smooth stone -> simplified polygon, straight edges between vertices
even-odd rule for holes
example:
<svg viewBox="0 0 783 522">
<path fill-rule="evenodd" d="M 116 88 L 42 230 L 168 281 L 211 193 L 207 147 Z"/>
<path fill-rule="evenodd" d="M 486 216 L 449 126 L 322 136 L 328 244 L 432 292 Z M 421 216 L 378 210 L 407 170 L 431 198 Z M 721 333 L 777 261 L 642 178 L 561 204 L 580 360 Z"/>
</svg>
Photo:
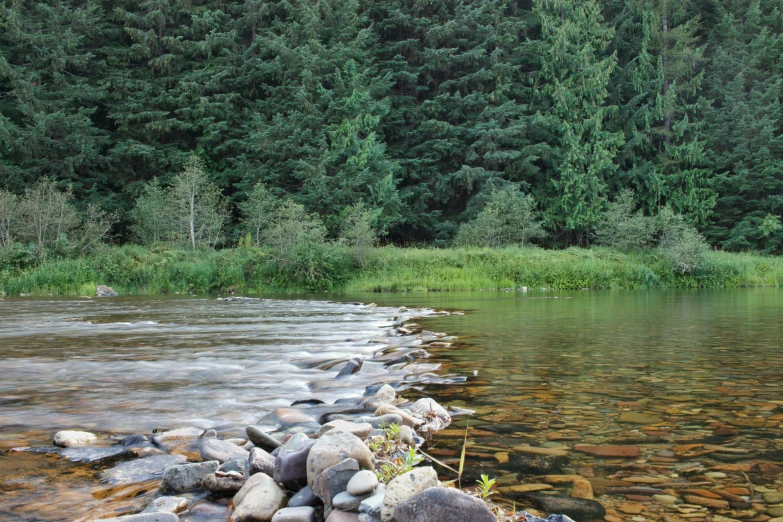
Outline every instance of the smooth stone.
<svg viewBox="0 0 783 522">
<path fill-rule="evenodd" d="M 187 457 L 180 455 L 153 455 L 153 456 L 122 462 L 116 466 L 101 472 L 101 478 L 106 481 L 112 484 L 129 484 L 148 481 L 161 478 L 167 468 L 187 462 Z"/>
<path fill-rule="evenodd" d="M 281 448 L 275 460 L 274 471 L 274 478 L 276 482 L 281 483 L 304 480 L 307 479 L 307 461 L 311 449 L 316 443 L 316 439 L 311 439 L 306 435 L 302 433 L 298 433 L 286 442 Z"/>
<path fill-rule="evenodd" d="M 620 457 L 624 458 L 631 457 L 638 457 L 640 453 L 638 446 L 622 445 L 598 445 L 576 444 L 573 449 L 577 451 L 598 456 L 611 457 Z"/>
<path fill-rule="evenodd" d="M 122 439 L 121 444 L 123 446 L 130 446 L 138 444 L 144 444 L 149 442 L 149 439 L 145 435 L 141 434 L 133 434 L 126 437 Z"/>
<path fill-rule="evenodd" d="M 523 453 L 513 453 L 509 455 L 509 460 L 515 471 L 535 474 L 540 475 L 552 474 L 561 470 L 570 462 L 568 456 L 560 455 L 550 455 Z"/>
<path fill-rule="evenodd" d="M 529 497 L 537 508 L 549 513 L 565 515 L 577 521 L 593 519 L 601 519 L 606 515 L 606 511 L 602 504 L 594 500 L 586 499 L 578 499 L 566 497 L 542 495 L 530 495 Z"/>
<path fill-rule="evenodd" d="M 361 470 L 352 477 L 348 482 L 346 490 L 350 495 L 357 496 L 365 495 L 374 492 L 379 483 L 376 475 L 373 471 L 367 470 Z"/>
<path fill-rule="evenodd" d="M 176 514 L 170 513 L 140 513 L 142 514 L 129 515 L 120 517 L 96 520 L 93 522 L 179 522 L 180 518 Z"/>
<path fill-rule="evenodd" d="M 165 496 L 154 499 L 141 513 L 180 513 L 188 508 L 189 503 L 188 499 L 174 496 Z"/>
<path fill-rule="evenodd" d="M 388 414 L 395 414 L 400 416 L 402 420 L 402 424 L 411 428 L 414 428 L 418 425 L 423 423 L 423 421 L 414 417 L 410 414 L 391 404 L 386 404 L 378 407 L 373 415 L 378 416 L 382 416 Z"/>
<path fill-rule="evenodd" d="M 336 377 L 336 379 L 340 379 L 359 372 L 362 367 L 363 363 L 363 359 L 360 357 L 355 357 L 347 361 L 345 365 L 339 372 Z"/>
<path fill-rule="evenodd" d="M 378 389 L 372 396 L 367 397 L 363 400 L 363 404 L 370 408 L 376 408 L 381 405 L 394 402 L 396 398 L 396 392 L 392 386 L 385 384 Z"/>
<path fill-rule="evenodd" d="M 218 435 L 216 430 L 214 429 L 208 429 L 201 437 L 205 439 L 210 438 L 217 438 Z"/>
<path fill-rule="evenodd" d="M 359 513 L 348 512 L 339 510 L 335 510 L 330 513 L 330 515 L 326 518 L 326 522 L 358 522 Z"/>
<path fill-rule="evenodd" d="M 783 502 L 783 491 L 772 491 L 763 493 L 764 500 L 768 503 L 775 504 Z"/>
<path fill-rule="evenodd" d="M 177 493 L 190 491 L 201 487 L 201 481 L 206 475 L 216 472 L 220 463 L 216 461 L 208 461 L 208 462 L 185 464 L 172 466 L 166 469 L 161 480 L 160 491 L 163 493 Z"/>
<path fill-rule="evenodd" d="M 358 522 L 381 522 L 380 518 L 375 517 L 366 513 L 360 513 L 358 517 Z"/>
<path fill-rule="evenodd" d="M 375 494 L 363 500 L 359 507 L 359 512 L 364 513 L 377 518 L 380 518 L 381 509 L 383 504 L 386 488 L 384 484 L 380 484 L 377 488 Z"/>
<path fill-rule="evenodd" d="M 289 500 L 288 505 L 290 507 L 316 507 L 322 504 L 321 500 L 315 495 L 309 486 L 306 486 L 300 490 Z"/>
<path fill-rule="evenodd" d="M 249 459 L 249 452 L 241 447 L 227 441 L 216 439 L 204 439 L 201 445 L 201 456 L 203 460 L 208 461 L 215 460 L 221 463 L 236 459 Z"/>
<path fill-rule="evenodd" d="M 275 466 L 275 457 L 274 457 L 261 448 L 255 447 L 249 451 L 249 471 L 251 476 L 257 473 L 264 473 L 271 476 L 274 474 Z"/>
<path fill-rule="evenodd" d="M 421 398 L 412 405 L 409 408 L 413 416 L 426 422 L 418 428 L 423 431 L 436 431 L 441 430 L 450 425 L 452 420 L 448 411 L 431 398 Z"/>
<path fill-rule="evenodd" d="M 282 446 L 281 442 L 269 435 L 263 430 L 255 426 L 250 425 L 246 427 L 246 433 L 250 441 L 257 446 L 270 451 Z"/>
<path fill-rule="evenodd" d="M 232 496 L 241 489 L 245 482 L 244 476 L 218 476 L 213 473 L 204 476 L 201 482 L 201 486 L 209 491 L 216 496 Z"/>
<path fill-rule="evenodd" d="M 783 517 L 783 506 L 777 506 L 775 507 L 771 507 L 767 508 L 767 510 L 766 514 L 774 518 L 777 517 Z"/>
<path fill-rule="evenodd" d="M 224 472 L 229 472 L 234 471 L 239 473 L 245 476 L 248 466 L 248 461 L 243 459 L 234 459 L 224 463 L 219 467 L 219 471 Z"/>
<path fill-rule="evenodd" d="M 346 491 L 343 491 L 334 496 L 331 503 L 334 508 L 343 511 L 353 511 L 357 510 L 362 500 L 364 500 L 364 496 L 358 497 L 350 494 Z"/>
<path fill-rule="evenodd" d="M 393 520 L 395 508 L 408 499 L 430 488 L 437 487 L 440 485 L 437 474 L 433 468 L 429 467 L 420 467 L 395 478 L 388 484 L 381 510 L 381 517 L 382 522 L 389 522 Z"/>
<path fill-rule="evenodd" d="M 284 507 L 286 496 L 284 492 L 271 477 L 262 473 L 258 473 L 249 478 L 233 499 L 235 509 L 230 518 L 230 522 L 270 522 L 275 513 Z"/>
<path fill-rule="evenodd" d="M 370 424 L 372 428 L 382 428 L 390 426 L 393 424 L 402 425 L 402 417 L 395 414 L 387 414 L 377 417 L 363 416 L 356 419 L 354 423 L 365 423 Z"/>
<path fill-rule="evenodd" d="M 91 444 L 97 441 L 97 436 L 89 432 L 81 431 L 72 431 L 66 430 L 64 431 L 60 431 L 55 434 L 53 440 L 54 445 L 67 448 L 83 446 Z"/>
<path fill-rule="evenodd" d="M 280 510 L 272 517 L 271 522 L 315 522 L 316 518 L 316 513 L 314 507 L 305 506 L 300 507 L 287 507 Z"/>
<path fill-rule="evenodd" d="M 196 439 L 200 437 L 204 434 L 204 430 L 199 428 L 191 427 L 185 427 L 154 434 L 150 439 L 156 446 L 165 447 L 166 444 L 184 439 Z"/>
<path fill-rule="evenodd" d="M 666 506 L 673 506 L 679 501 L 678 497 L 671 495 L 657 494 L 652 496 L 654 500 Z"/>
<path fill-rule="evenodd" d="M 347 484 L 350 480 L 359 470 L 359 463 L 354 459 L 346 459 L 337 464 L 326 469 L 315 479 L 312 489 L 314 494 L 321 499 L 327 507 L 331 506 L 332 499 L 341 492 L 345 491 Z"/>
<path fill-rule="evenodd" d="M 405 425 L 401 425 L 399 433 L 398 438 L 401 442 L 410 446 L 417 445 L 416 440 L 415 431 L 410 427 Z"/>
<path fill-rule="evenodd" d="M 119 445 L 108 447 L 70 447 L 63 449 L 60 453 L 61 456 L 71 461 L 89 463 L 130 453 L 129 449 Z"/>
<path fill-rule="evenodd" d="M 119 295 L 114 289 L 106 285 L 97 285 L 95 295 L 97 297 L 115 297 Z"/>
<path fill-rule="evenodd" d="M 432 487 L 406 500 L 397 506 L 394 512 L 394 519 L 398 522 L 451 522 L 459 520 L 474 522 L 497 522 L 497 518 L 482 500 L 468 495 L 456 489 L 439 487 Z"/>
<path fill-rule="evenodd" d="M 333 430 L 323 435 L 311 448 L 307 460 L 307 483 L 312 487 L 316 478 L 326 469 L 348 459 L 355 459 L 362 469 L 374 469 L 374 458 L 372 453 L 362 440 L 352 434 Z"/>
<path fill-rule="evenodd" d="M 622 412 L 618 418 L 618 422 L 622 423 L 641 424 L 649 425 L 652 424 L 658 424 L 664 422 L 661 418 L 655 415 L 635 412 Z"/>
<path fill-rule="evenodd" d="M 341 419 L 337 419 L 326 423 L 317 431 L 314 437 L 319 438 L 325 433 L 333 429 L 337 429 L 346 433 L 351 433 L 362 439 L 368 437 L 373 429 L 372 425 L 368 423 L 349 422 Z"/>
</svg>

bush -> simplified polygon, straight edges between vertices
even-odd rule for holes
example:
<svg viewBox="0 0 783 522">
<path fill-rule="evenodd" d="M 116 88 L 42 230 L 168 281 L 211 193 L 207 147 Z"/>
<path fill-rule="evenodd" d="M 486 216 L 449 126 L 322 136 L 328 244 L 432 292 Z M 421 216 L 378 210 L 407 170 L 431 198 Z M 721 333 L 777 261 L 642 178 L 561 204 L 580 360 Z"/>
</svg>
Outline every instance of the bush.
<svg viewBox="0 0 783 522">
<path fill-rule="evenodd" d="M 634 212 L 635 205 L 633 190 L 624 190 L 603 214 L 594 234 L 596 242 L 600 245 L 613 247 L 623 250 L 630 250 L 648 247 L 652 242 L 655 226 L 654 218 L 645 216 L 641 211 Z"/>
<path fill-rule="evenodd" d="M 673 270 L 685 274 L 700 270 L 705 264 L 707 255 L 711 249 L 704 238 L 682 215 L 674 213 L 669 206 L 661 208 L 657 220 L 657 225 L 659 237 L 658 251 L 668 262 Z"/>
<path fill-rule="evenodd" d="M 493 192 L 489 201 L 485 207 L 474 220 L 462 225 L 454 241 L 457 246 L 477 246 L 495 248 L 503 246 L 517 245 L 522 246 L 531 239 L 542 239 L 548 236 L 543 227 L 543 223 L 535 209 L 535 201 L 532 196 L 523 194 L 515 187 L 509 187 Z"/>
</svg>

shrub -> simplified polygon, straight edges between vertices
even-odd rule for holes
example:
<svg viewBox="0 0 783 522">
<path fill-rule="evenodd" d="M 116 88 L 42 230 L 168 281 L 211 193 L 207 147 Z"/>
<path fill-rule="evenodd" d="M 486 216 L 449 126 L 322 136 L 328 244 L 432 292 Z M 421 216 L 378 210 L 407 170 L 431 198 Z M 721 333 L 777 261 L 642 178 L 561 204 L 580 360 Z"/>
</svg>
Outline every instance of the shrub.
<svg viewBox="0 0 783 522">
<path fill-rule="evenodd" d="M 634 212 L 634 193 L 630 190 L 625 190 L 619 194 L 615 202 L 611 203 L 608 208 L 603 214 L 594 234 L 596 242 L 600 245 L 609 246 L 624 250 L 638 249 L 650 246 L 652 241 L 655 227 L 654 218 L 645 216 L 641 211 Z"/>
<path fill-rule="evenodd" d="M 691 273 L 700 269 L 705 265 L 707 255 L 709 251 L 709 246 L 704 238 L 682 215 L 674 213 L 667 205 L 661 209 L 657 218 L 657 225 L 659 237 L 658 252 L 666 259 L 673 270 L 685 274 Z"/>
<path fill-rule="evenodd" d="M 522 246 L 531 239 L 541 239 L 546 238 L 547 234 L 543 227 L 543 223 L 535 209 L 535 201 L 532 196 L 523 194 L 515 187 L 509 187 L 493 192 L 486 206 L 473 221 L 463 224 L 460 229 L 455 240 L 455 245 L 466 246 L 481 246 L 495 248 L 503 246 L 516 245 Z"/>
</svg>

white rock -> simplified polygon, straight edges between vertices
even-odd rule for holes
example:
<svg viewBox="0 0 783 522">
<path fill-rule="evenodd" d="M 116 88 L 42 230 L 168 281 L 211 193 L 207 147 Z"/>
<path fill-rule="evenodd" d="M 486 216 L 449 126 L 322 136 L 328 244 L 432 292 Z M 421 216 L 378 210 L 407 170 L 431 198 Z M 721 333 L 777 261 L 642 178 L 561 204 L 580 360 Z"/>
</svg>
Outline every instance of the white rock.
<svg viewBox="0 0 783 522">
<path fill-rule="evenodd" d="M 97 441 L 97 436 L 91 433 L 83 431 L 60 431 L 55 434 L 53 443 L 57 446 L 64 447 L 77 447 L 91 444 Z"/>
<path fill-rule="evenodd" d="M 357 497 L 371 493 L 375 490 L 378 485 L 378 480 L 376 474 L 369 470 L 363 470 L 356 473 L 349 481 L 346 489 L 349 494 Z"/>
</svg>

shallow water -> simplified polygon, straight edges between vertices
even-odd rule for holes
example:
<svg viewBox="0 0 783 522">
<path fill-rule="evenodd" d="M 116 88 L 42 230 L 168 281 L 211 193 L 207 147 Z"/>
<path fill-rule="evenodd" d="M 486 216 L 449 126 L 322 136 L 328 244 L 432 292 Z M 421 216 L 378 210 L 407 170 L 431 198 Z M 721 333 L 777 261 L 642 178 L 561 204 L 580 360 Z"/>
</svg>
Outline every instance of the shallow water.
<svg viewBox="0 0 783 522">
<path fill-rule="evenodd" d="M 264 413 L 297 399 L 316 397 L 328 401 L 358 394 L 372 382 L 405 379 L 441 366 L 439 373 L 467 377 L 464 384 L 427 384 L 422 391 L 408 390 L 406 396 L 430 395 L 443 403 L 477 410 L 476 414 L 434 437 L 428 452 L 456 465 L 468 422 L 468 456 L 463 486 L 470 485 L 483 472 L 495 477 L 504 489 L 549 473 L 589 476 L 596 494 L 608 508 L 628 498 L 612 492 L 609 482 L 637 475 L 725 487 L 747 485 L 746 479 L 773 489 L 783 489 L 783 321 L 783 291 L 749 289 L 718 291 L 440 293 L 337 296 L 335 300 L 376 301 L 378 308 L 310 300 L 290 300 L 225 303 L 207 299 L 125 298 L 106 300 L 7 300 L 0 303 L 0 350 L 4 372 L 0 385 L 0 448 L 48 445 L 55 430 L 69 428 L 91 429 L 103 434 L 141 432 L 184 425 L 235 426 L 257 421 Z M 0 520 L 76 520 L 142 506 L 155 491 L 155 483 L 118 488 L 99 483 L 96 477 L 102 466 L 74 464 L 54 456 L 0 452 L 0 496 Z M 391 372 L 368 363 L 350 380 L 333 383 L 337 362 L 378 349 L 368 341 L 384 334 L 400 305 L 465 310 L 467 314 L 416 320 L 426 328 L 459 336 L 451 347 L 430 347 L 430 360 Z M 530 469 L 524 446 L 562 448 L 569 458 L 550 471 Z M 598 458 L 573 449 L 579 443 L 636 445 L 640 450 L 639 458 Z M 225 514 L 204 503 L 203 514 L 185 520 L 221 520 Z M 682 445 L 712 444 L 740 451 L 683 449 Z M 730 519 L 757 520 L 760 514 L 726 512 Z M 501 489 L 498 496 L 525 502 L 516 492 Z M 725 472 L 725 478 L 710 478 L 709 472 Z M 708 514 L 687 513 L 692 521 Z M 774 515 L 777 505 L 762 506 Z M 443 478 L 453 478 L 451 471 L 442 470 Z"/>
</svg>

